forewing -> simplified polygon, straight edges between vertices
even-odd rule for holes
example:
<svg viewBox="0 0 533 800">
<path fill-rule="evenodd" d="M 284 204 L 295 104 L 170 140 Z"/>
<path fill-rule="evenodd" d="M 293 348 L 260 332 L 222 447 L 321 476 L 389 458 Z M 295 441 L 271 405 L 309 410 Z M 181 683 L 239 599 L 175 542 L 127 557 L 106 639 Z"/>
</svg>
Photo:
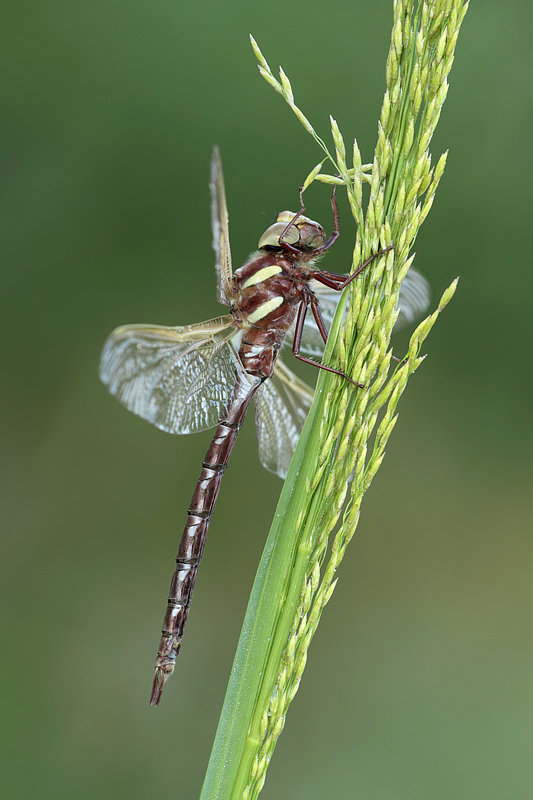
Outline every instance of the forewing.
<svg viewBox="0 0 533 800">
<path fill-rule="evenodd" d="M 412 267 L 408 272 L 401 285 L 398 302 L 399 313 L 393 332 L 400 330 L 413 322 L 425 312 L 429 305 L 430 299 L 430 291 L 428 281 L 416 270 Z M 300 349 L 301 354 L 314 358 L 322 358 L 324 351 L 324 342 L 315 322 L 312 312 L 308 310 L 303 328 Z M 341 293 L 312 280 L 309 285 L 319 302 L 321 312 L 327 331 L 330 329 Z M 285 342 L 291 346 L 294 338 L 295 322 L 287 334 Z"/>
<path fill-rule="evenodd" d="M 216 258 L 217 290 L 217 298 L 219 303 L 227 306 L 231 305 L 232 289 L 232 267 L 229 237 L 229 225 L 225 191 L 221 160 L 218 147 L 214 146 L 211 164 L 210 189 L 211 193 L 211 207 L 213 243 Z"/>
<path fill-rule="evenodd" d="M 182 434 L 204 430 L 216 425 L 226 405 L 235 381 L 235 362 L 228 342 L 235 333 L 230 315 L 196 325 L 176 327 L 134 325 L 117 328 L 107 340 L 101 357 L 100 377 L 111 393 L 131 411 L 164 431 Z"/>
<path fill-rule="evenodd" d="M 398 302 L 399 314 L 393 330 L 395 332 L 409 325 L 422 315 L 428 308 L 430 301 L 430 289 L 429 284 L 422 274 L 413 268 L 410 268 L 401 284 Z"/>
<path fill-rule="evenodd" d="M 313 400 L 313 390 L 302 381 L 278 359 L 276 365 L 273 377 L 262 384 L 255 396 L 256 422 L 260 461 L 266 469 L 284 479 L 286 475 L 308 412 Z"/>
</svg>

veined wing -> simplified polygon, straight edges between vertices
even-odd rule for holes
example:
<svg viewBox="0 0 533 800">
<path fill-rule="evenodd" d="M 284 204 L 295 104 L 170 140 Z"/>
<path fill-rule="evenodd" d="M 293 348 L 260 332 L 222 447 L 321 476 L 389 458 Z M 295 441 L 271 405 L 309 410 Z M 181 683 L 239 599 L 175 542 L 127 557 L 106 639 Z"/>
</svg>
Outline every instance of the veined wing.
<svg viewBox="0 0 533 800">
<path fill-rule="evenodd" d="M 211 210 L 213 241 L 213 247 L 216 256 L 217 292 L 217 299 L 219 303 L 227 306 L 231 305 L 232 289 L 232 266 L 229 236 L 229 223 L 221 159 L 218 147 L 214 146 L 211 164 L 210 186 L 211 196 Z"/>
<path fill-rule="evenodd" d="M 235 380 L 236 362 L 229 344 L 235 333 L 232 316 L 227 315 L 199 324 L 182 327 L 171 327 L 143 325 L 122 326 L 116 329 L 107 340 L 101 357 L 100 377 L 111 393 L 131 411 L 166 432 L 183 434 L 204 430 L 216 425 L 229 399 Z"/>
<path fill-rule="evenodd" d="M 408 272 L 401 285 L 398 302 L 399 314 L 393 330 L 395 332 L 409 325 L 425 312 L 429 305 L 430 299 L 430 291 L 428 282 L 417 269 L 411 268 Z M 302 354 L 315 358 L 322 358 L 324 350 L 324 342 L 317 327 L 312 314 L 308 312 L 303 329 L 300 349 Z M 310 286 L 319 301 L 321 313 L 328 331 L 330 329 L 341 293 L 324 286 L 316 281 L 311 281 Z M 294 333 L 294 324 L 286 337 L 286 343 L 292 344 Z"/>
<path fill-rule="evenodd" d="M 413 268 L 410 268 L 401 284 L 398 302 L 399 314 L 393 330 L 394 333 L 405 327 L 413 322 L 423 314 L 428 308 L 430 301 L 430 288 L 429 284 L 422 274 Z"/>
<path fill-rule="evenodd" d="M 255 398 L 256 424 L 260 461 L 267 470 L 276 474 L 283 479 L 285 478 L 308 412 L 313 400 L 313 390 L 302 381 L 278 358 L 273 377 L 263 383 L 256 393 Z"/>
<path fill-rule="evenodd" d="M 268 470 L 285 478 L 305 420 L 313 400 L 313 390 L 302 381 L 278 358 L 273 378 L 266 381 L 255 394 L 256 414 L 256 423 L 261 464 Z M 419 272 L 411 268 L 401 286 L 398 303 L 400 311 L 394 332 L 411 323 L 427 309 L 430 299 L 428 282 Z M 308 313 L 304 326 L 301 343 L 301 352 L 312 357 L 322 358 L 324 350 L 324 343 L 312 315 Z M 319 300 L 321 312 L 327 329 L 329 331 L 341 294 L 313 280 L 311 287 Z M 294 325 L 286 337 L 286 343 L 293 343 Z"/>
</svg>

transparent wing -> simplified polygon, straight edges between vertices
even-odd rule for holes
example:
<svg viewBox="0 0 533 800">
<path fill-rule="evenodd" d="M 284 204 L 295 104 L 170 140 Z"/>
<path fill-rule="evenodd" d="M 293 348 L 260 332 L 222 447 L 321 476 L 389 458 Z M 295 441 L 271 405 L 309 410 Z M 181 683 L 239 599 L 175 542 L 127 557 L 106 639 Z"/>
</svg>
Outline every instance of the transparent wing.
<svg viewBox="0 0 533 800">
<path fill-rule="evenodd" d="M 256 425 L 258 440 L 260 461 L 267 470 L 276 474 L 283 479 L 285 478 L 308 412 L 313 400 L 313 390 L 302 381 L 278 358 L 273 377 L 262 384 L 255 396 Z"/>
<path fill-rule="evenodd" d="M 134 325 L 117 328 L 107 340 L 101 357 L 100 377 L 111 393 L 132 412 L 167 432 L 185 434 L 207 429 L 216 425 L 229 399 L 235 380 L 236 363 L 229 340 L 235 333 L 232 317 L 228 315 L 196 325 L 177 327 Z"/>
<path fill-rule="evenodd" d="M 425 312 L 429 305 L 430 299 L 430 291 L 428 281 L 416 270 L 412 267 L 408 272 L 401 286 L 398 301 L 399 314 L 394 329 L 394 333 L 412 323 Z M 304 355 L 315 358 L 322 358 L 324 350 L 324 343 L 312 315 L 309 311 L 303 326 L 300 352 Z M 327 330 L 330 329 L 341 293 L 324 286 L 316 281 L 311 281 L 310 286 L 319 301 L 321 311 Z M 287 335 L 285 342 L 292 345 L 294 335 L 295 323 Z"/>
<path fill-rule="evenodd" d="M 407 273 L 401 285 L 398 302 L 399 314 L 393 330 L 394 333 L 405 327 L 413 322 L 423 314 L 428 308 L 430 301 L 430 288 L 429 284 L 422 274 L 412 267 Z"/>
<path fill-rule="evenodd" d="M 211 196 L 211 210 L 213 241 L 213 247 L 216 256 L 217 292 L 217 299 L 219 303 L 227 306 L 231 305 L 232 287 L 232 266 L 229 236 L 229 225 L 222 166 L 218 147 L 214 146 L 211 164 L 210 186 Z"/>
</svg>

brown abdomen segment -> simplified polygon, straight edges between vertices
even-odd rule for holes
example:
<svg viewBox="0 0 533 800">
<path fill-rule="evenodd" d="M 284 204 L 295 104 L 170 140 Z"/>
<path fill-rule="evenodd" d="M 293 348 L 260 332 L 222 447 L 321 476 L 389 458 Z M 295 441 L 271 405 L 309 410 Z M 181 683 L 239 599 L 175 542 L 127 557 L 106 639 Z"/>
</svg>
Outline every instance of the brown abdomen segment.
<svg viewBox="0 0 533 800">
<path fill-rule="evenodd" d="M 185 528 L 180 543 L 176 560 L 176 566 L 170 587 L 168 601 L 156 663 L 150 705 L 158 705 L 166 682 L 174 670 L 175 660 L 180 650 L 184 627 L 187 619 L 199 565 L 203 554 L 209 524 L 218 495 L 223 475 L 252 397 L 260 384 L 260 380 L 238 376 L 226 413 L 217 428 L 203 464 L 203 468 L 192 499 Z"/>
</svg>

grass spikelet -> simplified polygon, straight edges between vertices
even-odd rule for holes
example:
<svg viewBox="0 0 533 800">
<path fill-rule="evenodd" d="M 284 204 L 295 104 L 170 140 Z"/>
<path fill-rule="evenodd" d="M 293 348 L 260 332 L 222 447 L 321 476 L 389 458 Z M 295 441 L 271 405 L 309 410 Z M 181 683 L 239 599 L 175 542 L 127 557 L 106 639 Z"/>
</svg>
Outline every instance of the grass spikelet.
<svg viewBox="0 0 533 800">
<path fill-rule="evenodd" d="M 364 382 L 364 388 L 353 392 L 346 381 L 330 373 L 320 372 L 314 402 L 301 436 L 281 497 L 253 589 L 203 790 L 201 800 L 254 800 L 262 789 L 270 760 L 305 668 L 308 647 L 337 582 L 337 571 L 358 523 L 362 499 L 383 461 L 386 445 L 398 419 L 397 406 L 411 376 L 421 364 L 420 347 L 457 288 L 456 279 L 444 293 L 435 311 L 418 325 L 401 362 L 392 366 L 390 340 L 400 285 L 415 256 L 410 252 L 420 227 L 430 209 L 445 166 L 447 153 L 441 155 L 433 169 L 429 147 L 448 91 L 447 79 L 453 60 L 459 29 L 469 4 L 463 0 L 394 0 L 394 18 L 386 71 L 386 86 L 372 165 L 364 165 L 356 140 L 352 138 L 351 166 L 347 161 L 346 142 L 334 118 L 330 118 L 334 156 L 297 104 L 291 83 L 282 69 L 276 79 L 253 37 L 251 41 L 261 76 L 283 97 L 307 132 L 313 137 L 332 166 L 332 174 L 322 173 L 323 161 L 310 172 L 303 185 L 306 189 L 313 180 L 345 186 L 356 227 L 352 269 L 356 269 L 369 255 L 392 244 L 394 249 L 376 259 L 346 290 L 332 325 L 324 357 L 325 363 L 335 366 L 341 356 L 344 371 L 356 381 Z M 371 184 L 366 210 L 362 185 Z"/>
</svg>

